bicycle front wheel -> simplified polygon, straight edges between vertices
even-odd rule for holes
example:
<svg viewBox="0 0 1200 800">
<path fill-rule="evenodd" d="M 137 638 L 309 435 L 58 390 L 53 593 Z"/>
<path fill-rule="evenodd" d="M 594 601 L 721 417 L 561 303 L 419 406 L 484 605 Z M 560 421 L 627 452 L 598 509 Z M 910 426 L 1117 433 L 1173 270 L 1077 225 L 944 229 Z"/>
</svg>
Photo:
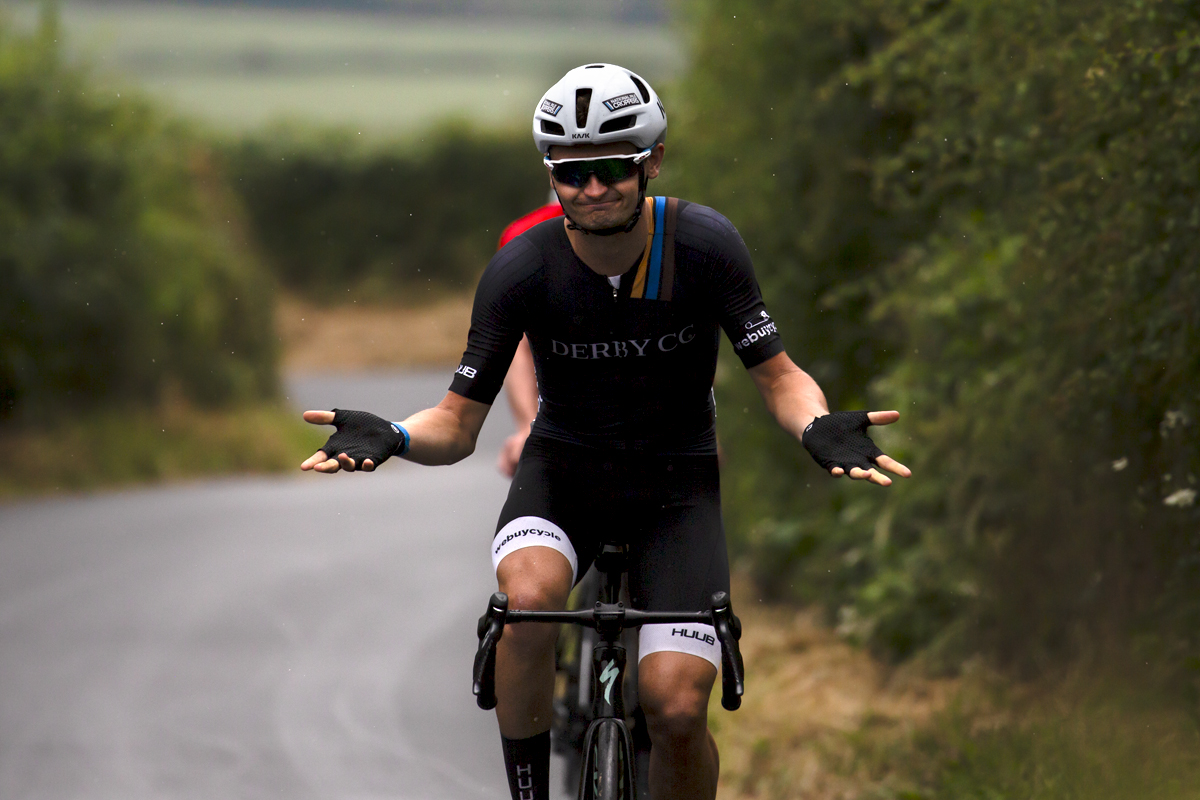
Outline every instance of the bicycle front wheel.
<svg viewBox="0 0 1200 800">
<path fill-rule="evenodd" d="M 634 800 L 634 791 L 632 783 L 631 744 L 625 728 L 617 720 L 599 720 L 593 730 L 585 760 L 585 771 L 582 776 L 580 796 L 581 800 Z"/>
</svg>

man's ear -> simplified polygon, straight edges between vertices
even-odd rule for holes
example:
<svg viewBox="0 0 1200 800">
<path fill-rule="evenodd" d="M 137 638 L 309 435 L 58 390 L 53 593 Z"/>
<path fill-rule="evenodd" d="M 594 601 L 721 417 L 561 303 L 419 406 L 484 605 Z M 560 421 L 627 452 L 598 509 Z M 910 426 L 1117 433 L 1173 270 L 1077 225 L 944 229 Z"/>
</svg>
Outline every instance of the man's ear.
<svg viewBox="0 0 1200 800">
<path fill-rule="evenodd" d="M 655 178 L 659 175 L 665 151 L 665 146 L 662 142 L 652 148 L 651 154 L 645 163 L 647 179 Z"/>
</svg>

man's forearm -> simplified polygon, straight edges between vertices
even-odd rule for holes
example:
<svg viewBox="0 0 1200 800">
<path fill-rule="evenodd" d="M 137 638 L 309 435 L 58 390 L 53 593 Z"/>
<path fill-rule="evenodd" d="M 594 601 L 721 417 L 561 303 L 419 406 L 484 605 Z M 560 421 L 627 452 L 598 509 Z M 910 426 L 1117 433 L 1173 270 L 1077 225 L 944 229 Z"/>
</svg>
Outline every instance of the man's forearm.
<svg viewBox="0 0 1200 800">
<path fill-rule="evenodd" d="M 793 363 L 782 353 L 749 371 L 769 411 L 783 428 L 798 439 L 802 436 L 804 430 L 815 417 L 830 413 L 824 394 L 814 379 Z"/>
<path fill-rule="evenodd" d="M 399 422 L 409 433 L 410 449 L 402 458 L 416 463 L 430 466 L 452 464 L 465 458 L 474 452 L 478 434 L 490 406 L 469 400 L 451 393 L 438 406 L 421 411 Z"/>
</svg>

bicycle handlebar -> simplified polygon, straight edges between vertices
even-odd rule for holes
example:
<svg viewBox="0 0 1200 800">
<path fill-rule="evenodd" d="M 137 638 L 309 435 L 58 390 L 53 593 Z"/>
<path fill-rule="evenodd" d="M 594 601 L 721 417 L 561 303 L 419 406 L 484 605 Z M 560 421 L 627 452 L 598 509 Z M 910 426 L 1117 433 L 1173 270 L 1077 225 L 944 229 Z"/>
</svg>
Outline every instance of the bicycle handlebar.
<svg viewBox="0 0 1200 800">
<path fill-rule="evenodd" d="M 612 605 L 597 603 L 593 609 L 576 611 L 542 611 L 508 610 L 508 595 L 498 592 L 491 597 L 487 611 L 479 620 L 477 632 L 480 642 L 475 658 L 473 674 L 473 692 L 481 709 L 490 710 L 496 706 L 494 673 L 496 643 L 502 638 L 504 626 L 510 622 L 543 622 L 576 624 L 619 635 L 621 630 L 647 624 L 698 623 L 713 625 L 721 647 L 722 673 L 722 706 L 728 710 L 739 709 L 744 691 L 744 665 L 738 644 L 742 632 L 740 621 L 733 613 L 728 594 L 720 591 L 712 596 L 710 610 L 699 612 L 650 612 L 627 609 L 621 604 Z"/>
<path fill-rule="evenodd" d="M 480 641 L 475 658 L 473 669 L 473 692 L 481 709 L 488 710 L 495 708 L 497 701 L 495 694 L 495 675 L 496 645 L 502 636 L 508 609 L 508 598 L 506 594 L 498 592 L 492 595 L 487 611 L 478 621 L 477 634 Z"/>
</svg>

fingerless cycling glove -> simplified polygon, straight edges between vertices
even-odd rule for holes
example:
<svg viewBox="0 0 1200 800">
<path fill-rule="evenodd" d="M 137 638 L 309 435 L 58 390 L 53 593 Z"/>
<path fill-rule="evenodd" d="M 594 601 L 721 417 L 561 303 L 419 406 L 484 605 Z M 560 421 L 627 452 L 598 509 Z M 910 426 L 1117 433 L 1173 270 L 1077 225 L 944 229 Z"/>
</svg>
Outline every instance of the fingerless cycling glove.
<svg viewBox="0 0 1200 800">
<path fill-rule="evenodd" d="M 807 427 L 802 435 L 802 443 L 817 463 L 827 471 L 839 466 L 848 474 L 853 467 L 869 470 L 875 466 L 875 459 L 883 453 L 867 435 L 866 431 L 870 424 L 867 411 L 842 411 L 818 417 Z"/>
<path fill-rule="evenodd" d="M 334 417 L 332 423 L 338 431 L 331 435 L 322 449 L 332 459 L 343 453 L 355 461 L 356 467 L 360 468 L 364 461 L 369 459 L 377 467 L 393 455 L 403 455 L 409 448 L 409 438 L 402 426 L 365 411 L 333 409 Z"/>
</svg>

